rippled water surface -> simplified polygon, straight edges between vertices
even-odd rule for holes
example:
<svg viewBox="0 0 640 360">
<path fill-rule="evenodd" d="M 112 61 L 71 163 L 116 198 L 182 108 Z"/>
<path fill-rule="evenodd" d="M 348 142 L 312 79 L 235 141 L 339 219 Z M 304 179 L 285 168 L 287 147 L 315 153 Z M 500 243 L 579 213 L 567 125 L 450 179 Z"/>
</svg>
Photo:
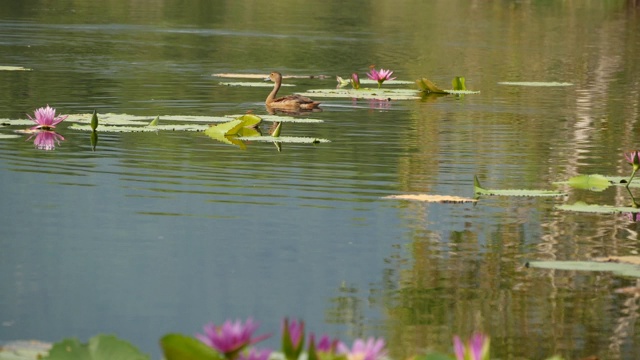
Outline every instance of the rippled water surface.
<svg viewBox="0 0 640 360">
<path fill-rule="evenodd" d="M 205 322 L 252 316 L 262 322 L 263 331 L 277 333 L 283 316 L 304 318 L 310 331 L 329 333 L 348 341 L 360 336 L 384 336 L 393 357 L 400 358 L 428 349 L 451 353 L 451 336 L 480 330 L 492 335 L 492 356 L 504 359 L 543 358 L 556 353 L 571 359 L 595 355 L 603 359 L 636 359 L 640 356 L 638 296 L 616 291 L 637 284 L 635 279 L 610 274 L 543 270 L 524 267 L 531 260 L 587 260 L 594 257 L 638 254 L 638 225 L 623 215 L 582 214 L 559 211 L 553 206 L 577 201 L 626 205 L 630 196 L 618 187 L 599 192 L 563 188 L 569 195 L 557 198 L 483 197 L 475 204 L 439 204 L 382 199 L 392 194 L 431 194 L 473 197 L 474 174 L 489 188 L 554 189 L 552 183 L 579 174 L 629 175 L 622 153 L 640 147 L 640 10 L 633 1 L 525 2 L 433 1 L 325 2 L 181 1 L 92 2 L 27 0 L 0 7 L 0 66 L 25 66 L 33 71 L 0 71 L 0 119 L 23 119 L 36 108 L 49 104 L 64 114 L 115 113 L 145 116 L 267 114 L 263 104 L 269 88 L 224 86 L 216 73 L 282 73 L 292 75 L 323 75 L 327 78 L 292 79 L 282 92 L 335 87 L 335 75 L 365 74 L 371 65 L 392 69 L 400 81 L 427 77 L 446 89 L 454 76 L 465 76 L 467 87 L 481 94 L 386 102 L 348 99 L 321 99 L 323 111 L 306 116 L 325 121 L 319 124 L 285 123 L 282 134 L 331 139 L 329 144 L 283 144 L 280 152 L 273 143 L 247 142 L 245 150 L 216 141 L 198 132 L 100 133 L 96 151 L 92 151 L 89 134 L 62 124 L 56 129 L 65 139 L 52 151 L 37 150 L 28 135 L 0 139 L 0 341 L 27 339 L 54 341 L 73 336 L 84 340 L 99 333 L 114 333 L 159 358 L 157 340 L 167 332 L 196 333 Z M 499 84 L 506 81 L 570 82 L 564 87 L 528 87 Z M 0 134 L 11 134 L 27 126 L 3 126 Z M 386 82 L 383 87 L 413 87 Z M 267 345 L 278 347 L 277 335 Z"/>
</svg>

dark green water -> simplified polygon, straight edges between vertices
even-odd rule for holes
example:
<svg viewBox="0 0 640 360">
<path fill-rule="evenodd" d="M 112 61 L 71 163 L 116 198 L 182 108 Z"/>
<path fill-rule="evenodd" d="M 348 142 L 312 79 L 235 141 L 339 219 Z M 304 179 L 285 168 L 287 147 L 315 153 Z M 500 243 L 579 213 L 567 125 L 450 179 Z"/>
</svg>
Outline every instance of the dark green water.
<svg viewBox="0 0 640 360">
<path fill-rule="evenodd" d="M 262 103 L 269 89 L 221 86 L 213 73 L 268 73 L 274 70 L 293 75 L 324 74 L 328 79 L 291 80 L 284 92 L 334 87 L 334 75 L 365 74 L 370 64 L 392 69 L 401 81 L 428 77 L 447 89 L 453 76 L 466 76 L 468 86 L 481 94 L 384 103 L 323 98 L 323 112 L 312 115 L 325 123 L 289 126 L 286 135 L 327 137 L 332 143 L 314 145 L 284 144 L 282 153 L 269 143 L 251 143 L 246 150 L 219 143 L 199 133 L 180 132 L 101 134 L 96 153 L 91 151 L 88 134 L 61 126 L 58 130 L 66 139 L 52 152 L 39 151 L 25 138 L 0 139 L 0 341 L 31 338 L 53 342 L 72 335 L 84 340 L 98 333 L 116 333 L 158 358 L 157 340 L 167 332 L 197 333 L 206 322 L 253 315 L 266 332 L 278 332 L 281 316 L 302 317 L 312 332 L 327 332 L 348 341 L 358 336 L 385 336 L 393 357 L 399 359 L 428 348 L 450 353 L 452 335 L 481 330 L 492 336 L 492 357 L 503 359 L 539 359 L 557 353 L 571 359 L 595 355 L 602 359 L 639 359 L 638 297 L 615 292 L 637 280 L 609 274 L 528 269 L 523 266 L 529 260 L 585 260 L 593 257 L 638 254 L 638 225 L 623 216 L 561 212 L 553 206 L 578 201 L 624 205 L 629 198 L 621 188 L 600 193 L 571 190 L 565 199 L 483 197 L 477 204 L 438 204 L 382 200 L 382 196 L 407 193 L 472 196 L 474 174 L 489 188 L 551 188 L 550 183 L 584 173 L 629 174 L 622 152 L 640 148 L 640 9 L 625 1 L 334 1 L 312 2 L 288 1 L 12 1 L 0 8 L 0 65 L 33 68 L 33 72 L 0 71 L 0 118 L 17 119 L 48 103 L 65 114 L 93 111 L 146 115 L 194 115 L 267 114 Z M 573 83 L 568 87 L 519 87 L 498 84 L 505 81 L 553 81 Z"/>
</svg>

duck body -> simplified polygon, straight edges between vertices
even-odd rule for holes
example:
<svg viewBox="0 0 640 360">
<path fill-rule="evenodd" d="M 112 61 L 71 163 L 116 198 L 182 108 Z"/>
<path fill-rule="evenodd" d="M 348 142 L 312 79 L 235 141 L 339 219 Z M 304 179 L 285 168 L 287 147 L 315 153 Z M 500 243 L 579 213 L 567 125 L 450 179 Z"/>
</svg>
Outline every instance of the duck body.
<svg viewBox="0 0 640 360">
<path fill-rule="evenodd" d="M 295 110 L 310 110 L 317 109 L 320 103 L 309 98 L 299 95 L 289 95 L 282 97 L 276 98 L 277 93 L 282 84 L 282 75 L 278 72 L 272 72 L 264 81 L 274 81 L 274 88 L 267 97 L 265 102 L 266 106 L 274 109 Z"/>
</svg>

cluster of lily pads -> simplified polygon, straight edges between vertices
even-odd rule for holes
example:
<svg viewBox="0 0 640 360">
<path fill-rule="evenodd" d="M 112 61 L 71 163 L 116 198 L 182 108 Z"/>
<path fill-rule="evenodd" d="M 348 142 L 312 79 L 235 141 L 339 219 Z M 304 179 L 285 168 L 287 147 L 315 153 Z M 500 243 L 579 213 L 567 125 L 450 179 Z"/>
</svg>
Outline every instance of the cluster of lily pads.
<svg viewBox="0 0 640 360">
<path fill-rule="evenodd" d="M 325 334 L 317 339 L 313 333 L 306 337 L 304 320 L 282 319 L 280 352 L 256 345 L 271 336 L 271 334 L 255 335 L 260 324 L 249 317 L 246 321 L 236 320 L 227 320 L 221 326 L 210 323 L 204 326 L 204 332 L 190 336 L 174 333 L 163 336 L 159 341 L 165 360 L 388 360 L 389 358 L 384 339 L 372 337 L 355 340 L 351 346 Z M 52 345 L 49 349 L 30 354 L 15 352 L 13 359 L 26 359 L 28 355 L 35 356 L 39 359 L 50 360 L 95 359 L 142 360 L 151 358 L 128 342 L 111 335 L 97 335 L 84 344 L 76 339 L 65 339 Z M 430 352 L 411 357 L 415 360 L 490 360 L 490 338 L 482 333 L 475 333 L 465 342 L 458 336 L 453 337 L 453 355 L 434 352 Z M 547 360 L 562 360 L 557 355 Z M 0 350 L 0 359 L 4 359 L 3 354 Z"/>
</svg>

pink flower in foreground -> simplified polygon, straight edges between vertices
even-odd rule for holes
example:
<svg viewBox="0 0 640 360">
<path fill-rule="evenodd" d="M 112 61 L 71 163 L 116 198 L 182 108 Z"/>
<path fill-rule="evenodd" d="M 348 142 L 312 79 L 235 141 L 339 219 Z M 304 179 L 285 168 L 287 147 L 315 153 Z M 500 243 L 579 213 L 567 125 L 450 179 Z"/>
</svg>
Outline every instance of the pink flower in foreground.
<svg viewBox="0 0 640 360">
<path fill-rule="evenodd" d="M 30 120 L 34 121 L 37 125 L 31 129 L 43 129 L 48 130 L 54 127 L 68 117 L 68 115 L 62 116 L 56 116 L 56 110 L 48 105 L 46 107 L 42 107 L 35 110 L 34 113 L 35 118 L 33 118 L 27 114 Z"/>
<path fill-rule="evenodd" d="M 360 339 L 355 340 L 351 349 L 348 348 L 345 344 L 341 343 L 338 344 L 338 353 L 346 354 L 348 360 L 380 360 L 386 357 L 385 343 L 382 338 L 376 339 L 372 337 L 366 340 Z"/>
<path fill-rule="evenodd" d="M 475 333 L 471 338 L 466 345 L 461 340 L 458 335 L 454 337 L 454 350 L 457 360 L 489 360 L 489 347 L 490 341 L 489 337 L 479 333 Z"/>
<path fill-rule="evenodd" d="M 248 318 L 244 325 L 239 319 L 234 322 L 229 320 L 225 321 L 222 326 L 217 326 L 211 323 L 204 326 L 204 330 L 205 334 L 196 334 L 197 338 L 207 345 L 224 354 L 228 357 L 234 357 L 236 354 L 247 346 L 266 339 L 269 335 L 263 335 L 252 339 L 253 334 L 257 329 L 259 325 L 256 321 L 255 323 L 252 318 Z"/>
<path fill-rule="evenodd" d="M 378 82 L 378 87 L 380 88 L 383 82 L 388 80 L 392 80 L 396 79 L 396 77 L 390 78 L 394 71 L 381 69 L 378 72 L 373 66 L 370 71 L 367 75 L 369 79 L 374 80 Z"/>
<path fill-rule="evenodd" d="M 63 136 L 53 131 L 43 130 L 38 130 L 32 135 L 27 139 L 27 141 L 33 138 L 35 134 L 34 144 L 37 149 L 44 150 L 54 150 L 56 146 L 56 142 L 59 145 L 61 141 L 65 140 Z"/>
</svg>

